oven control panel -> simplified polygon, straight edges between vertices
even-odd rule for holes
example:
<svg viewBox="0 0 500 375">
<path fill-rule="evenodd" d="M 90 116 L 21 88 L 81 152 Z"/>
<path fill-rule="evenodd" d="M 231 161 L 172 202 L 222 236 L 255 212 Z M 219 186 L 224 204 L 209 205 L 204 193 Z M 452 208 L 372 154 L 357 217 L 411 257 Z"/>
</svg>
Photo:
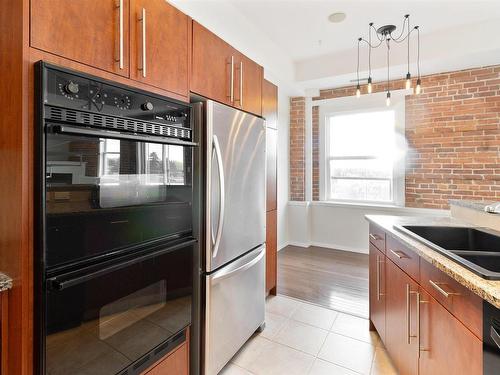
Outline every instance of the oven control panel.
<svg viewBox="0 0 500 375">
<path fill-rule="evenodd" d="M 63 70 L 53 69 L 46 69 L 46 89 L 44 93 L 44 104 L 64 108 L 83 111 L 89 111 L 107 115 L 126 117 L 144 121 L 150 121 L 184 127 L 190 127 L 188 121 L 190 109 L 189 104 L 183 104 L 173 100 L 151 95 L 138 90 L 130 89 L 99 80 L 89 76 L 73 74 Z"/>
</svg>

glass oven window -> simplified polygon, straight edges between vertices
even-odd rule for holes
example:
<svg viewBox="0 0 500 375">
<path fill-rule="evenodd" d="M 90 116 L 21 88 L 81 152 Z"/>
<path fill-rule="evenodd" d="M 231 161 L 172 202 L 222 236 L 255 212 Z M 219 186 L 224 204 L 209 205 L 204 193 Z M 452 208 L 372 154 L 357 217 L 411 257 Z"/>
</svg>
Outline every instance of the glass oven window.
<svg viewBox="0 0 500 375">
<path fill-rule="evenodd" d="M 124 250 L 146 242 L 190 233 L 192 229 L 192 151 L 190 147 L 94 137 L 48 134 L 46 144 L 46 189 L 47 241 L 46 262 L 48 267 L 75 262 L 94 256 Z"/>
</svg>

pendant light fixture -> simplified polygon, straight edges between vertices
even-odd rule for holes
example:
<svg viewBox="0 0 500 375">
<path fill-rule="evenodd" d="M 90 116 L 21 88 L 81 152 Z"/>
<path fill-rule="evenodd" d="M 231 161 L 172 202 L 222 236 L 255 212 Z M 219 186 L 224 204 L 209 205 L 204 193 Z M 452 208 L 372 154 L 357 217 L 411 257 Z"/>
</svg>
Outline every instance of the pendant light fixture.
<svg viewBox="0 0 500 375">
<path fill-rule="evenodd" d="M 405 87 L 408 91 L 412 86 L 412 76 L 410 72 L 410 63 L 411 35 L 415 30 L 417 33 L 417 80 L 415 90 L 415 94 L 421 94 L 420 63 L 420 41 L 419 26 L 410 27 L 410 14 L 404 16 L 401 32 L 396 38 L 393 34 L 397 28 L 393 25 L 385 25 L 376 29 L 373 22 L 369 24 L 368 40 L 362 38 L 358 38 L 358 44 L 357 48 L 358 52 L 357 65 L 357 78 L 356 97 L 361 97 L 361 91 L 359 75 L 360 63 L 360 46 L 363 41 L 368 45 L 368 74 L 367 93 L 371 94 L 373 90 L 373 85 L 371 63 L 371 59 L 372 49 L 377 48 L 385 42 L 387 50 L 387 87 L 386 104 L 389 106 L 391 102 L 390 83 L 390 56 L 391 42 L 398 43 L 407 42 L 407 73 L 405 79 Z M 374 30 L 378 43 L 372 43 L 372 31 Z"/>
</svg>

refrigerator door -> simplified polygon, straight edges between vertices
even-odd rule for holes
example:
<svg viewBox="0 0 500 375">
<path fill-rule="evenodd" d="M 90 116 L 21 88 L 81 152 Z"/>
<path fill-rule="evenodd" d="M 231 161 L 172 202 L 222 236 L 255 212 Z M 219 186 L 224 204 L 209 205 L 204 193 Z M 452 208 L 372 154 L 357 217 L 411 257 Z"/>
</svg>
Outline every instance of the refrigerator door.
<svg viewBox="0 0 500 375">
<path fill-rule="evenodd" d="M 216 375 L 251 336 L 263 323 L 265 318 L 265 247 L 264 245 L 206 277 L 205 276 L 206 290 L 205 343 L 204 348 L 205 355 L 204 370 L 204 375 Z"/>
<path fill-rule="evenodd" d="M 241 255 L 265 242 L 266 165 L 266 154 L 265 123 L 262 119 L 215 102 L 207 101 L 206 105 L 207 151 L 207 217 L 206 271 L 211 272 Z"/>
</svg>

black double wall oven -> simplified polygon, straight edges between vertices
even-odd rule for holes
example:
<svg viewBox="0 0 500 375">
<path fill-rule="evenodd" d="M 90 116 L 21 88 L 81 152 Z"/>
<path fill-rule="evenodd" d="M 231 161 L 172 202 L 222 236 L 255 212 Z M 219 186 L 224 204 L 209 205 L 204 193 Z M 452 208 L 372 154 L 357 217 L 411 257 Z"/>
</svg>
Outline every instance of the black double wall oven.
<svg viewBox="0 0 500 375">
<path fill-rule="evenodd" d="M 190 123 L 190 106 L 183 103 L 40 62 L 37 66 L 38 121 L 37 126 L 37 222 L 36 281 L 35 305 L 38 373 L 47 375 L 86 374 L 139 374 L 186 338 L 184 330 L 190 323 L 193 297 L 193 260 L 196 244 L 193 234 L 193 133 Z"/>
</svg>

